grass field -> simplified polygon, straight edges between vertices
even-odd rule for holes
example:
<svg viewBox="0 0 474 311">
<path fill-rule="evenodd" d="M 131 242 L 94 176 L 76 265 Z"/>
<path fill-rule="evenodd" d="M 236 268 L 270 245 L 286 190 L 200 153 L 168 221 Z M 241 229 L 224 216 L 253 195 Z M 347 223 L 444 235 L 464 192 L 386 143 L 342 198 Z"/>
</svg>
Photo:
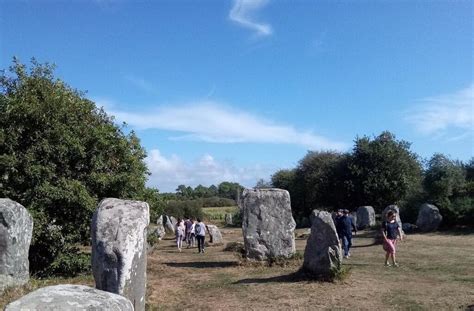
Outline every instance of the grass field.
<svg viewBox="0 0 474 311">
<path fill-rule="evenodd" d="M 384 254 L 381 245 L 374 244 L 374 231 L 363 231 L 354 238 L 351 258 L 343 261 L 343 265 L 350 270 L 345 280 L 329 283 L 300 279 L 295 273 L 302 264 L 301 259 L 288 262 L 284 265 L 268 266 L 242 264 L 234 253 L 223 251 L 224 246 L 208 247 L 205 254 L 198 254 L 195 248 L 185 249 L 180 253 L 175 247 L 173 239 L 164 239 L 148 257 L 147 310 L 170 310 L 187 309 L 210 310 L 268 310 L 272 309 L 349 310 L 461 310 L 474 303 L 474 234 L 444 233 L 409 235 L 399 246 L 398 256 L 400 267 L 383 267 Z M 89 285 L 94 284 L 91 277 L 83 278 L 42 281 L 41 286 L 59 283 L 79 283 Z M 7 302 L 33 289 L 30 284 L 23 289 L 9 290 L 1 299 L 1 308 Z M 241 229 L 223 229 L 222 233 L 226 242 L 242 241 Z M 307 239 L 297 238 L 297 250 L 303 253 Z M 298 237 L 304 230 L 297 230 Z M 38 284 L 36 280 L 29 283 Z"/>
<path fill-rule="evenodd" d="M 224 224 L 225 218 L 225 214 L 229 214 L 227 213 L 233 214 L 238 211 L 238 207 L 236 206 L 230 206 L 228 207 L 211 207 L 203 208 L 203 212 L 204 214 L 205 220 L 210 221 L 217 224 L 217 225 L 221 225 Z"/>
</svg>

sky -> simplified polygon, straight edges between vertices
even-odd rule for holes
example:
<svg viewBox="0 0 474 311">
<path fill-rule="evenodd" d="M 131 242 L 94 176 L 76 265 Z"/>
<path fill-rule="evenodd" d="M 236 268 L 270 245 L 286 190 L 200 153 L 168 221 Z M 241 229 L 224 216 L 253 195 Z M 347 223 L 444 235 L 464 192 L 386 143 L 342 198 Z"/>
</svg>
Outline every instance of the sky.
<svg viewBox="0 0 474 311">
<path fill-rule="evenodd" d="M 0 0 L 0 69 L 7 69 L 15 55 L 25 64 L 34 56 L 38 61 L 57 64 L 55 75 L 76 89 L 86 92 L 86 96 L 115 117 L 118 124 L 127 122 L 126 131 L 135 131 L 147 153 L 146 162 L 151 173 L 147 184 L 164 192 L 174 191 L 179 184 L 207 186 L 225 181 L 238 182 L 247 187 L 253 187 L 259 179 L 268 180 L 277 170 L 295 168 L 308 151 L 332 150 L 346 152 L 351 150 L 356 137 L 366 136 L 373 137 L 386 130 L 411 143 L 411 150 L 427 160 L 435 153 L 442 153 L 466 162 L 474 156 L 474 2 L 466 1 L 304 0 L 283 1 L 267 0 L 169 0 L 165 1 L 89 0 L 58 1 L 35 0 Z"/>
</svg>

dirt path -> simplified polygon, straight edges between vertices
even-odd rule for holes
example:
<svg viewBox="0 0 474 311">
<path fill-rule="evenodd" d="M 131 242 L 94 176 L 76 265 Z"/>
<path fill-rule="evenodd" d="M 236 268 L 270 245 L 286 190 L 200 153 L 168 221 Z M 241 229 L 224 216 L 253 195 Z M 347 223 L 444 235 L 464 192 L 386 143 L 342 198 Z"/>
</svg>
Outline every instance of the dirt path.
<svg viewBox="0 0 474 311">
<path fill-rule="evenodd" d="M 368 310 L 383 309 L 418 310 L 453 310 L 474 303 L 474 271 L 473 264 L 474 236 L 434 235 L 411 235 L 400 245 L 399 254 L 400 268 L 387 268 L 383 266 L 383 252 L 380 245 L 375 245 L 372 232 L 363 232 L 354 239 L 354 246 L 351 259 L 344 261 L 344 265 L 350 268 L 350 274 L 344 281 L 331 283 L 302 280 L 294 277 L 294 273 L 300 268 L 302 261 L 295 261 L 286 267 L 276 266 L 272 267 L 245 265 L 239 265 L 239 261 L 233 253 L 223 251 L 224 246 L 208 247 L 205 254 L 197 254 L 197 248 L 177 250 L 173 240 L 163 240 L 148 259 L 148 309 L 153 310 L 188 309 L 211 310 L 327 309 L 364 309 Z M 226 242 L 242 241 L 241 229 L 221 229 Z M 303 253 L 306 240 L 299 238 L 297 242 L 297 250 Z"/>
</svg>

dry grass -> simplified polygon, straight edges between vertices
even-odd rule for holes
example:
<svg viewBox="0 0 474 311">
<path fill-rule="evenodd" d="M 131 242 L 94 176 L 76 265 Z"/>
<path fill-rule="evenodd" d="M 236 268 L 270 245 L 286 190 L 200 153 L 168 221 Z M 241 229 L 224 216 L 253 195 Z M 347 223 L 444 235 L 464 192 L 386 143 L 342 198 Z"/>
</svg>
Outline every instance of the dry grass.
<svg viewBox="0 0 474 311">
<path fill-rule="evenodd" d="M 367 231 L 355 237 L 351 258 L 344 261 L 344 267 L 351 269 L 345 280 L 332 283 L 311 281 L 299 276 L 297 272 L 301 263 L 273 266 L 240 264 L 238 257 L 231 253 L 223 251 L 224 246 L 208 248 L 205 254 L 198 254 L 195 249 L 187 249 L 180 253 L 175 249 L 172 240 L 164 240 L 149 261 L 148 292 L 148 310 L 190 309 L 211 310 L 244 310 L 297 309 L 375 310 L 379 309 L 402 310 L 461 310 L 474 302 L 474 235 L 457 235 L 441 234 L 409 235 L 406 240 L 399 245 L 399 256 L 400 268 L 387 268 L 383 266 L 384 255 L 381 245 L 374 244 L 374 232 Z M 242 235 L 239 229 L 221 229 L 227 242 L 242 241 Z M 298 238 L 296 248 L 303 253 L 306 239 Z"/>
<path fill-rule="evenodd" d="M 350 272 L 344 280 L 331 283 L 311 281 L 296 274 L 301 264 L 301 258 L 282 265 L 243 265 L 233 253 L 223 251 L 225 246 L 208 247 L 205 254 L 198 254 L 195 248 L 178 252 L 172 239 L 164 239 L 148 257 L 147 310 L 160 310 L 194 309 L 203 310 L 268 310 L 272 309 L 345 310 L 377 310 L 381 309 L 398 310 L 463 310 L 466 306 L 474 303 L 474 234 L 422 234 L 409 235 L 399 246 L 399 268 L 387 268 L 383 266 L 384 254 L 381 245 L 374 244 L 374 232 L 366 231 L 355 237 L 351 258 L 344 261 L 344 267 L 350 268 Z M 7 291 L 1 298 L 1 306 L 35 288 L 58 283 L 79 283 L 89 285 L 93 284 L 92 278 L 35 281 L 20 289 Z M 241 229 L 221 229 L 226 242 L 242 241 Z M 303 253 L 307 239 L 297 238 L 297 250 Z"/>
</svg>

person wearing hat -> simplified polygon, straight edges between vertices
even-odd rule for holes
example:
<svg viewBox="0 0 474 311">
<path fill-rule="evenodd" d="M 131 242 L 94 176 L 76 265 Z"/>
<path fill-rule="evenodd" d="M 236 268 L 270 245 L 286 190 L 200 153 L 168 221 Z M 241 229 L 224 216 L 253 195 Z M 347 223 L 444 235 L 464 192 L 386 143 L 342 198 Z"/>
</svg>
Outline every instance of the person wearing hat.
<svg viewBox="0 0 474 311">
<path fill-rule="evenodd" d="M 343 211 L 343 215 L 340 220 L 341 232 L 342 240 L 342 244 L 344 252 L 344 258 L 349 258 L 350 256 L 350 249 L 352 245 L 352 230 L 354 230 L 355 234 L 357 233 L 357 229 L 354 223 L 353 218 L 349 215 L 349 211 L 348 209 L 344 209 Z"/>
</svg>

